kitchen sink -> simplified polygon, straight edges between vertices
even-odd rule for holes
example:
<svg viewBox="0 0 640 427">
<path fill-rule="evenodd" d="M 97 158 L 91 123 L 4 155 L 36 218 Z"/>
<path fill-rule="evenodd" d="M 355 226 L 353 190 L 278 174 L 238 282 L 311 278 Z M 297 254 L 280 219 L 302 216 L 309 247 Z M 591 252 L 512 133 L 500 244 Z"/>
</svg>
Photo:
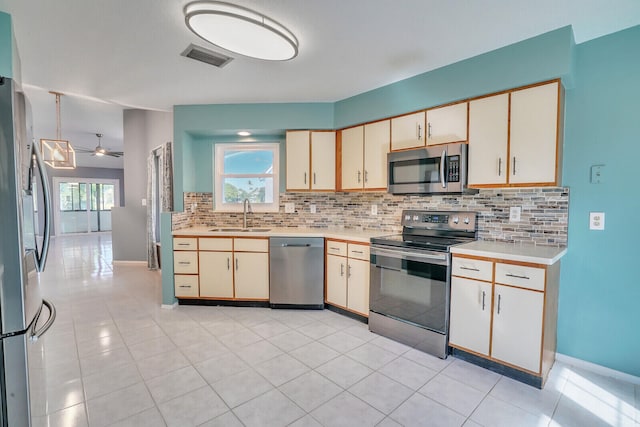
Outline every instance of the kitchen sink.
<svg viewBox="0 0 640 427">
<path fill-rule="evenodd" d="M 266 228 L 213 228 L 215 229 L 211 229 L 208 231 L 215 232 L 267 232 L 271 230 L 272 229 Z"/>
</svg>

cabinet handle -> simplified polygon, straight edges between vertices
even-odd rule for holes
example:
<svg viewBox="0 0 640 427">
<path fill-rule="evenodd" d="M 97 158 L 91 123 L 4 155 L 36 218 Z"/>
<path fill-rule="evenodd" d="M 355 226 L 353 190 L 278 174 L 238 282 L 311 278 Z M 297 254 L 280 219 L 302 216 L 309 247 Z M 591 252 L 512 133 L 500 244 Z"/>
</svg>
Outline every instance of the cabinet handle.
<svg viewBox="0 0 640 427">
<path fill-rule="evenodd" d="M 348 275 L 346 276 L 350 278 L 351 276 L 351 270 L 352 266 L 350 265 L 348 265 L 347 270 Z"/>
<path fill-rule="evenodd" d="M 190 243 L 178 243 L 178 246 L 190 246 Z"/>
<path fill-rule="evenodd" d="M 180 288 L 191 288 L 191 285 L 179 285 Z"/>
<path fill-rule="evenodd" d="M 364 172 L 364 182 L 367 183 L 368 181 L 368 172 L 366 169 Z"/>
<path fill-rule="evenodd" d="M 361 173 L 358 169 L 357 174 L 357 182 L 360 183 L 361 181 Z"/>
<path fill-rule="evenodd" d="M 364 253 L 363 251 L 359 251 L 353 250 L 350 252 L 358 254 L 364 254 Z"/>
<path fill-rule="evenodd" d="M 515 177 L 516 173 L 516 158 L 514 155 L 513 160 L 513 174 Z"/>
<path fill-rule="evenodd" d="M 179 261 L 178 264 L 183 265 L 189 265 L 192 263 L 188 261 Z"/>
<path fill-rule="evenodd" d="M 228 256 L 227 261 L 227 269 L 230 270 L 230 259 Z"/>
<path fill-rule="evenodd" d="M 344 276 L 344 264 L 341 263 L 341 271 L 340 273 L 341 277 Z"/>
<path fill-rule="evenodd" d="M 430 139 L 432 135 L 432 131 L 431 133 L 432 127 L 430 121 L 427 126 L 427 138 Z"/>
<path fill-rule="evenodd" d="M 529 280 L 530 278 L 530 277 L 518 275 L 510 274 L 512 273 L 508 273 L 504 276 L 516 278 Z"/>
<path fill-rule="evenodd" d="M 482 311 L 486 310 L 485 309 L 485 300 L 486 292 L 484 291 L 482 291 Z"/>
<path fill-rule="evenodd" d="M 237 272 L 238 269 L 238 258 L 236 258 L 235 261 L 235 268 Z"/>
<path fill-rule="evenodd" d="M 466 270 L 479 272 L 480 270 L 476 268 L 468 268 L 470 267 L 461 266 L 460 269 L 462 270 Z"/>
<path fill-rule="evenodd" d="M 304 176 L 304 184 L 307 184 L 307 174 L 305 171 Z"/>
<path fill-rule="evenodd" d="M 313 176 L 313 183 L 315 186 L 316 182 L 316 174 L 314 171 Z"/>
<path fill-rule="evenodd" d="M 419 124 L 418 123 L 417 130 L 417 139 L 420 140 L 422 139 L 422 126 Z"/>
<path fill-rule="evenodd" d="M 501 304 L 501 296 L 502 295 L 498 294 L 497 312 L 497 314 L 500 314 Z"/>
<path fill-rule="evenodd" d="M 328 249 L 332 250 L 339 251 L 339 248 L 337 247 L 331 247 Z"/>
<path fill-rule="evenodd" d="M 498 166 L 498 176 L 501 176 L 502 160 L 500 156 Z"/>
</svg>

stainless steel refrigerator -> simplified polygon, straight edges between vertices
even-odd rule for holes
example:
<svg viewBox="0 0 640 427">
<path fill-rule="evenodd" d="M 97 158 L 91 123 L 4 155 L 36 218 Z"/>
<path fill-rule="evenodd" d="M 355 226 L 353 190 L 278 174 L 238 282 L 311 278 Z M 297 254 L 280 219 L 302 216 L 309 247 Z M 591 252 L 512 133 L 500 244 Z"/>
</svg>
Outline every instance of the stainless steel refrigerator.
<svg viewBox="0 0 640 427">
<path fill-rule="evenodd" d="M 48 251 L 51 204 L 46 173 L 36 142 L 31 139 L 27 125 L 28 104 L 23 94 L 12 79 L 0 77 L 0 425 L 13 427 L 30 426 L 29 391 L 27 348 L 31 341 L 37 340 L 52 324 L 55 318 L 55 308 L 51 303 L 42 299 L 34 276 L 44 269 Z M 35 233 L 33 192 L 35 181 L 45 206 L 45 219 L 42 239 L 37 239 Z"/>
</svg>

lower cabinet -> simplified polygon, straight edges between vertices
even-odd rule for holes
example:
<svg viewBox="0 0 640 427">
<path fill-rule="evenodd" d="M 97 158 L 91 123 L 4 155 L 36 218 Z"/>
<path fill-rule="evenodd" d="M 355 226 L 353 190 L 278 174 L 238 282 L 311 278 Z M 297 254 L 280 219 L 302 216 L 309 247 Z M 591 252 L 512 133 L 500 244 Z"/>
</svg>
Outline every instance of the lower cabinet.
<svg viewBox="0 0 640 427">
<path fill-rule="evenodd" d="M 368 316 L 369 308 L 369 246 L 365 244 L 327 239 L 325 246 L 326 250 L 326 303 L 345 309 L 364 316 Z"/>
<path fill-rule="evenodd" d="M 181 246 L 174 245 L 174 278 L 176 297 L 181 298 L 196 298 L 252 300 L 269 300 L 269 265 L 268 238 L 214 237 L 196 237 L 190 238 L 182 237 L 176 238 L 175 242 L 180 242 Z"/>
<path fill-rule="evenodd" d="M 496 259 L 477 259 L 473 257 L 454 255 L 452 265 L 450 322 L 450 346 L 516 369 L 540 378 L 540 384 L 543 384 L 555 358 L 557 306 L 559 263 L 548 266 L 520 263 Z"/>
</svg>

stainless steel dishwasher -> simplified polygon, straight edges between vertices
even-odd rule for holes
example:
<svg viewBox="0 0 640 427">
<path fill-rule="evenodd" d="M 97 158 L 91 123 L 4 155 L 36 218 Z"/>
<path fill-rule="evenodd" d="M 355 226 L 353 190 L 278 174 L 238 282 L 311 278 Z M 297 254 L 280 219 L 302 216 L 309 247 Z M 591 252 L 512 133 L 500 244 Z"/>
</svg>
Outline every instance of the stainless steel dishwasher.
<svg viewBox="0 0 640 427">
<path fill-rule="evenodd" d="M 324 308 L 324 238 L 296 237 L 270 237 L 270 307 L 275 308 L 296 308 L 319 309 Z"/>
</svg>

